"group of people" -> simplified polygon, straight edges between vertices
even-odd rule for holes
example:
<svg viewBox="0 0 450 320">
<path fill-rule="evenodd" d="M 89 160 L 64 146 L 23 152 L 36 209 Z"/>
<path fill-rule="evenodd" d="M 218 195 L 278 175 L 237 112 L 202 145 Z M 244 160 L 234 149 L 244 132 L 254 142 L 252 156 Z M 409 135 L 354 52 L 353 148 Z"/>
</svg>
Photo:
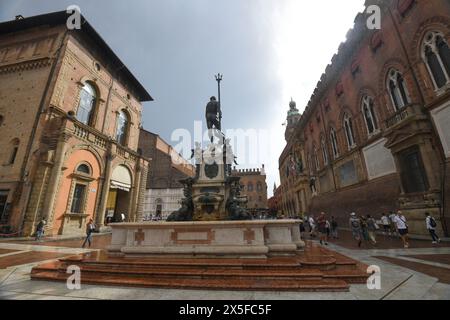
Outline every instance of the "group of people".
<svg viewBox="0 0 450 320">
<path fill-rule="evenodd" d="M 323 244 L 328 245 L 328 239 L 332 238 L 334 239 L 338 239 L 338 224 L 334 216 L 331 216 L 331 220 L 327 220 L 325 213 L 321 212 L 319 216 L 315 219 L 312 215 L 304 218 L 305 230 L 309 228 L 308 232 L 311 238 L 315 238 L 318 232 L 320 243 Z"/>
<path fill-rule="evenodd" d="M 351 230 L 353 238 L 358 242 L 358 247 L 360 247 L 363 240 L 368 241 L 374 245 L 377 243 L 376 236 L 376 231 L 380 228 L 375 219 L 371 215 L 363 216 L 357 216 L 354 212 L 350 214 L 349 225 Z"/>
<path fill-rule="evenodd" d="M 92 241 L 92 234 L 96 231 L 96 227 L 92 218 L 91 218 L 86 225 L 86 236 L 82 244 L 82 248 L 83 248 L 88 244 L 90 248 Z M 45 227 L 47 223 L 45 219 L 41 219 L 36 228 L 35 240 L 41 242 L 45 232 Z"/>
<path fill-rule="evenodd" d="M 352 233 L 352 237 L 357 241 L 358 247 L 361 247 L 363 241 L 369 242 L 373 245 L 377 245 L 377 231 L 380 230 L 385 237 L 401 237 L 404 248 L 409 248 L 409 229 L 407 220 L 400 209 L 397 213 L 391 212 L 389 214 L 383 213 L 380 220 L 383 228 L 382 229 L 375 218 L 370 215 L 358 215 L 354 212 L 350 214 L 349 222 L 349 226 Z M 338 223 L 333 215 L 329 221 L 323 211 L 316 218 L 312 215 L 306 216 L 303 222 L 303 231 L 308 232 L 311 238 L 319 237 L 320 244 L 328 245 L 329 238 L 338 239 Z M 424 222 L 434 244 L 442 242 L 436 232 L 437 226 L 436 220 L 432 217 L 430 213 L 426 212 Z"/>
</svg>

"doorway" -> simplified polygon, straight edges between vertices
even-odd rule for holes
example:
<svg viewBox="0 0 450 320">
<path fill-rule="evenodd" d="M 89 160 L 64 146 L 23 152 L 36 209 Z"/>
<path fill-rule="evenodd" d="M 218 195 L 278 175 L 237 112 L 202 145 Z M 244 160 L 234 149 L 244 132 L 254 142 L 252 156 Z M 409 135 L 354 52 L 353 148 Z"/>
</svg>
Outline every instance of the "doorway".
<svg viewBox="0 0 450 320">
<path fill-rule="evenodd" d="M 0 224 L 4 224 L 7 223 L 7 218 L 8 220 L 7 213 L 7 201 L 9 190 L 0 190 Z"/>
</svg>

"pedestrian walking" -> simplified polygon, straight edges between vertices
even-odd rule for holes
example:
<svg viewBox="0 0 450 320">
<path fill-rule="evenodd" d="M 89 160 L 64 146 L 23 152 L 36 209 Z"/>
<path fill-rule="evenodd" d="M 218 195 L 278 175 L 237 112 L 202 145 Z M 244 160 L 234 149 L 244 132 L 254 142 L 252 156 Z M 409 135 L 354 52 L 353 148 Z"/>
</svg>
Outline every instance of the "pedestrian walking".
<svg viewBox="0 0 450 320">
<path fill-rule="evenodd" d="M 389 218 L 391 222 L 391 233 L 392 237 L 398 237 L 399 235 L 397 231 L 397 227 L 395 222 L 396 216 L 396 214 L 392 211 L 391 210 L 389 217 Z"/>
<path fill-rule="evenodd" d="M 368 228 L 367 221 L 365 217 L 366 216 L 361 215 L 360 217 L 360 221 L 362 234 L 364 241 L 369 241 Z"/>
<path fill-rule="evenodd" d="M 391 222 L 388 216 L 384 213 L 382 213 L 381 222 L 383 226 L 383 233 L 385 237 L 389 235 L 390 237 L 391 233 Z"/>
<path fill-rule="evenodd" d="M 436 233 L 436 230 L 437 224 L 435 219 L 431 216 L 429 212 L 427 212 L 425 213 L 426 217 L 426 226 L 432 238 L 432 243 L 435 244 L 442 242 Z"/>
<path fill-rule="evenodd" d="M 367 215 L 367 220 L 366 218 L 367 225 L 367 229 L 369 241 L 374 245 L 377 243 L 376 238 L 376 232 L 379 228 L 375 220 L 371 215 Z"/>
<path fill-rule="evenodd" d="M 87 242 L 90 248 L 91 247 L 92 235 L 95 229 L 95 225 L 92 218 L 91 218 L 86 226 L 86 237 L 82 245 L 83 249 L 85 246 Z"/>
<path fill-rule="evenodd" d="M 306 232 L 310 233 L 311 231 L 311 227 L 309 223 L 309 217 L 307 216 L 305 216 L 304 221 L 305 232 Z"/>
<path fill-rule="evenodd" d="M 327 222 L 326 217 L 324 212 L 321 212 L 317 220 L 317 225 L 319 233 L 320 240 L 320 244 L 323 245 L 323 244 L 328 245 L 327 229 L 326 226 Z"/>
<path fill-rule="evenodd" d="M 330 222 L 327 220 L 326 221 L 326 229 L 327 239 L 329 239 L 330 238 L 331 228 Z"/>
<path fill-rule="evenodd" d="M 36 236 L 35 241 L 42 241 L 41 238 L 43 237 L 45 230 L 44 230 L 46 225 L 46 221 L 45 219 L 41 219 L 41 220 L 38 224 L 36 228 Z"/>
<path fill-rule="evenodd" d="M 309 218 L 310 232 L 310 237 L 313 238 L 317 235 L 315 235 L 316 226 L 315 221 L 313 217 L 314 216 L 310 216 Z"/>
<path fill-rule="evenodd" d="M 409 248 L 408 228 L 407 220 L 400 210 L 399 210 L 396 215 L 394 219 L 394 222 L 396 225 L 397 230 L 403 242 L 404 248 Z"/>
<path fill-rule="evenodd" d="M 338 239 L 338 224 L 334 216 L 332 216 L 331 219 L 331 224 L 330 222 L 331 228 L 331 235 L 333 239 Z"/>
<path fill-rule="evenodd" d="M 362 241 L 362 235 L 361 224 L 360 219 L 355 215 L 357 214 L 353 212 L 352 214 L 351 212 L 349 223 L 351 231 L 352 229 L 352 234 L 353 238 L 357 241 L 358 245 L 358 247 L 361 247 Z"/>
</svg>

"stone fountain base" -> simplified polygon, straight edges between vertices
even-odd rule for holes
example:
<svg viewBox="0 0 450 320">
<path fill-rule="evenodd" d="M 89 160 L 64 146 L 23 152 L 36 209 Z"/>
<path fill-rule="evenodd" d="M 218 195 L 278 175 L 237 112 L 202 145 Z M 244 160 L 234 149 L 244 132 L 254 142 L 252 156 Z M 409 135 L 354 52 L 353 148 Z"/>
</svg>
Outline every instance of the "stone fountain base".
<svg viewBox="0 0 450 320">
<path fill-rule="evenodd" d="M 304 242 L 300 239 L 299 220 L 267 220 L 263 221 L 219 221 L 197 222 L 169 222 L 125 223 L 111 224 L 112 230 L 112 244 L 107 248 L 109 256 L 132 257 L 192 257 L 225 258 L 266 258 L 270 256 L 293 256 L 304 247 Z"/>
</svg>

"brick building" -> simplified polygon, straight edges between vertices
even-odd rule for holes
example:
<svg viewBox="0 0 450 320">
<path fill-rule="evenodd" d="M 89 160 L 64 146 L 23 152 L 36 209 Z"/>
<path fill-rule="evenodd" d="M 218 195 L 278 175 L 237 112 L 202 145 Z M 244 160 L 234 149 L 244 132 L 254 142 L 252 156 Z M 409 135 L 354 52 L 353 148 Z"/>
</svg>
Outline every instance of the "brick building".
<svg viewBox="0 0 450 320">
<path fill-rule="evenodd" d="M 323 210 L 346 221 L 350 212 L 379 215 L 384 211 L 402 209 L 409 222 L 411 233 L 426 234 L 423 212 L 429 211 L 440 221 L 439 225 L 446 233 L 450 222 L 450 125 L 450 1 L 394 0 L 366 0 L 366 6 L 376 4 L 381 8 L 381 30 L 369 30 L 366 25 L 368 15 L 361 13 L 357 15 L 353 29 L 348 32 L 346 42 L 342 44 L 321 78 L 304 112 L 291 131 L 287 135 L 287 145 L 280 157 L 280 174 L 282 182 L 283 207 L 290 214 L 307 211 L 316 214 Z"/>
<path fill-rule="evenodd" d="M 141 129 L 139 139 L 139 152 L 146 158 L 150 159 L 150 163 L 147 180 L 146 192 L 144 200 L 143 216 L 145 220 L 156 219 L 165 219 L 173 212 L 177 210 L 181 207 L 181 201 L 183 197 L 183 186 L 179 180 L 195 176 L 195 167 L 183 158 L 167 143 L 158 135 L 145 130 Z"/>
<path fill-rule="evenodd" d="M 268 199 L 268 204 L 269 214 L 274 217 L 275 217 L 282 214 L 283 212 L 282 204 L 282 200 L 281 187 L 277 187 L 274 183 L 273 195 L 272 197 Z"/>
<path fill-rule="evenodd" d="M 266 212 L 268 209 L 268 202 L 267 191 L 266 176 L 264 164 L 261 169 L 244 169 L 240 170 L 232 169 L 232 176 L 236 176 L 240 177 L 241 191 L 241 195 L 247 198 L 247 208 L 250 212 L 254 213 L 261 212 Z"/>
<path fill-rule="evenodd" d="M 146 182 L 148 161 L 137 153 L 139 132 L 142 110 L 141 102 L 153 100 L 149 94 L 86 20 L 82 17 L 81 29 L 69 30 L 66 26 L 67 12 L 58 12 L 26 18 L 18 17 L 13 21 L 0 23 L 0 146 L 1 152 L 0 181 L 0 208 L 1 224 L 9 226 L 5 232 L 21 235 L 29 235 L 34 233 L 36 225 L 43 217 L 47 220 L 46 234 L 84 234 L 86 221 L 92 217 L 99 228 L 103 226 L 106 213 L 116 217 L 124 213 L 129 221 L 139 220 L 142 215 L 142 205 Z"/>
</svg>

